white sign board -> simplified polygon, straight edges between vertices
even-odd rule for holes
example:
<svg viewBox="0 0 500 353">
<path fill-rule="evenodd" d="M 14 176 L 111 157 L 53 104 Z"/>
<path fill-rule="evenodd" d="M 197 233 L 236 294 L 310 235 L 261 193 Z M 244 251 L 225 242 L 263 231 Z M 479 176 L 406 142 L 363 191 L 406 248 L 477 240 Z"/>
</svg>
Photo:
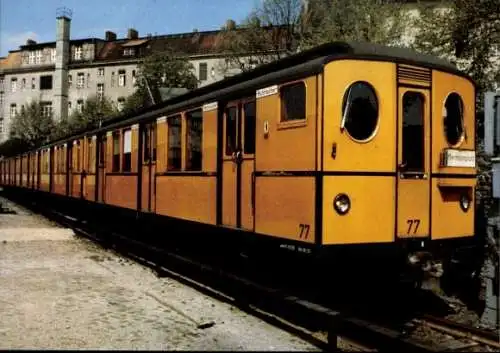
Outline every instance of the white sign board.
<svg viewBox="0 0 500 353">
<path fill-rule="evenodd" d="M 126 130 L 124 133 L 123 137 L 124 141 L 124 153 L 130 153 L 131 151 L 131 130 Z"/>
<path fill-rule="evenodd" d="M 462 150 L 448 149 L 444 151 L 443 158 L 443 167 L 469 167 L 473 168 L 476 166 L 475 151 L 471 150 Z"/>
<path fill-rule="evenodd" d="M 260 89 L 256 91 L 256 98 L 260 98 L 276 94 L 278 93 L 278 87 L 279 86 L 276 85 L 272 86 Z"/>
<path fill-rule="evenodd" d="M 218 104 L 217 102 L 214 102 L 210 103 L 203 105 L 203 112 L 207 112 L 209 111 L 216 110 L 218 108 Z"/>
</svg>

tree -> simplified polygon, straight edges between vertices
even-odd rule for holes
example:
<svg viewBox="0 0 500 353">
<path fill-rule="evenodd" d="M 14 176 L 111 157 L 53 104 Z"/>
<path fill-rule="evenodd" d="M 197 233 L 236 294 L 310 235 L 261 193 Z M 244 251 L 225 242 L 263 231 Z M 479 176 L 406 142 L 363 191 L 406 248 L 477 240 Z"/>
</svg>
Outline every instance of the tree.
<svg viewBox="0 0 500 353">
<path fill-rule="evenodd" d="M 301 48 L 304 49 L 333 41 L 348 41 L 369 42 L 390 45 L 404 45 L 402 40 L 408 23 L 409 15 L 404 4 L 391 0 L 309 0 L 308 5 L 303 14 L 301 36 Z"/>
<path fill-rule="evenodd" d="M 295 52 L 298 44 L 301 14 L 303 7 L 303 0 L 264 0 L 259 7 L 255 8 L 238 27 L 233 20 L 228 20 L 226 24 L 222 29 L 221 38 L 218 45 L 220 50 L 226 53 L 226 62 L 218 69 L 225 74 L 233 68 L 239 71 L 248 71 L 259 65 L 282 58 Z"/>
<path fill-rule="evenodd" d="M 82 110 L 73 112 L 70 117 L 68 123 L 68 128 L 73 132 L 100 127 L 100 123 L 117 115 L 118 111 L 112 102 L 106 97 L 99 98 L 96 96 L 91 96 L 84 102 Z"/>
<path fill-rule="evenodd" d="M 408 16 L 403 4 L 389 0 L 310 0 L 306 1 L 298 0 L 264 0 L 243 22 L 239 27 L 231 26 L 232 22 L 225 26 L 222 32 L 221 49 L 226 52 L 226 69 L 234 67 L 242 71 L 250 70 L 259 65 L 330 41 L 364 41 L 388 44 L 401 44 Z"/>
<path fill-rule="evenodd" d="M 430 53 L 447 59 L 454 63 L 462 70 L 474 79 L 478 88 L 478 103 L 481 103 L 484 90 L 491 89 L 494 83 L 499 80 L 500 76 L 499 58 L 494 58 L 494 50 L 500 48 L 500 7 L 497 0 L 447 0 L 436 6 L 420 5 L 420 15 L 415 24 L 420 29 L 415 38 L 414 48 L 420 51 Z"/>
<path fill-rule="evenodd" d="M 168 50 L 163 52 L 158 52 L 152 53 L 144 58 L 144 59 L 139 65 L 135 85 L 137 90 L 125 101 L 124 111 L 129 112 L 142 107 L 150 105 L 154 102 L 158 104 L 161 100 L 160 88 L 168 95 L 173 94 L 175 89 L 184 88 L 190 90 L 195 89 L 198 85 L 198 81 L 194 73 L 194 66 L 186 59 L 174 54 L 172 50 Z"/>
<path fill-rule="evenodd" d="M 37 101 L 32 101 L 26 106 L 22 106 L 20 113 L 13 119 L 10 131 L 10 138 L 22 141 L 32 148 L 37 147 L 45 143 L 48 143 L 53 136 L 55 124 L 52 118 L 52 115 L 48 109 L 43 107 L 41 103 Z"/>
</svg>

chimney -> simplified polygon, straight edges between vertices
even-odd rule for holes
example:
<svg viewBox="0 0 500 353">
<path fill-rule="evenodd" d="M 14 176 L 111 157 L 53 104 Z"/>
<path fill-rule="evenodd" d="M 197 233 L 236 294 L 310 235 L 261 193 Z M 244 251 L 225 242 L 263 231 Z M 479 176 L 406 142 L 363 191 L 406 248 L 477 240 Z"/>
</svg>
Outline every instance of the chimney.
<svg viewBox="0 0 500 353">
<path fill-rule="evenodd" d="M 106 31 L 105 34 L 105 40 L 108 41 L 112 41 L 116 40 L 117 36 L 115 35 L 117 34 L 111 31 Z"/>
<path fill-rule="evenodd" d="M 128 31 L 127 38 L 130 39 L 137 39 L 138 37 L 138 31 L 132 28 L 129 28 Z"/>
<path fill-rule="evenodd" d="M 32 45 L 38 44 L 37 43 L 36 41 L 31 39 L 27 39 L 26 44 L 27 46 Z"/>
<path fill-rule="evenodd" d="M 53 103 L 56 119 L 63 120 L 67 120 L 68 114 L 68 65 L 70 57 L 70 28 L 72 11 L 66 8 L 61 8 L 57 10 L 56 31 L 56 57 L 54 75 L 54 90 Z"/>
</svg>

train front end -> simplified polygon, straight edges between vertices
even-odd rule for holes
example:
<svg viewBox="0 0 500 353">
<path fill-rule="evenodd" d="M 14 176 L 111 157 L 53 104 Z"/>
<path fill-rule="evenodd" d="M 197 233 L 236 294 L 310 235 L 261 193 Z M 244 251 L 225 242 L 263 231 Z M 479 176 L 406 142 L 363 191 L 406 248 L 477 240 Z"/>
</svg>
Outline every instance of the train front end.
<svg viewBox="0 0 500 353">
<path fill-rule="evenodd" d="M 324 67 L 324 119 L 322 153 L 323 181 L 323 244 L 342 248 L 341 256 L 348 256 L 354 251 L 362 256 L 363 262 L 374 266 L 385 263 L 393 269 L 396 261 L 420 279 L 441 277 L 457 247 L 472 241 L 474 229 L 476 169 L 475 150 L 475 87 L 471 81 L 457 72 L 437 69 L 432 66 L 385 61 L 344 59 L 332 61 Z"/>
</svg>

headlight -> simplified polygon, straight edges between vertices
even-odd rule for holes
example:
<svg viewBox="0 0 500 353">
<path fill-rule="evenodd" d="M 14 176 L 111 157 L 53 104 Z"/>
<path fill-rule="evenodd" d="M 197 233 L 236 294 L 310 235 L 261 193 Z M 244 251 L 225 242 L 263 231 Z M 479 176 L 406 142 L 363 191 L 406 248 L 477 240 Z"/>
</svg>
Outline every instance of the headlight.
<svg viewBox="0 0 500 353">
<path fill-rule="evenodd" d="M 460 198 L 460 206 L 464 212 L 466 212 L 468 211 L 470 207 L 471 201 L 468 195 L 466 194 L 462 194 Z"/>
<path fill-rule="evenodd" d="M 345 194 L 338 194 L 335 198 L 333 204 L 335 209 L 340 215 L 344 215 L 349 211 L 350 207 L 351 206 L 349 197 Z"/>
</svg>

